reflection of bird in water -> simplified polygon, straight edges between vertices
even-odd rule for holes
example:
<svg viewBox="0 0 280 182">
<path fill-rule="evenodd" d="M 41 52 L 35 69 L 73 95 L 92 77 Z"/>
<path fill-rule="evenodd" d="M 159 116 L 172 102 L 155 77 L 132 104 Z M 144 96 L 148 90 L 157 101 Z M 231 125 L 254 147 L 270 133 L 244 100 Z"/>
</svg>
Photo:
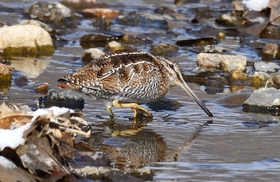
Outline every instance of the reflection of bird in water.
<svg viewBox="0 0 280 182">
<path fill-rule="evenodd" d="M 137 104 L 145 104 L 162 98 L 172 86 L 178 85 L 182 87 L 198 104 L 207 114 L 211 118 L 213 115 L 193 92 L 184 81 L 178 64 L 172 60 L 166 57 L 154 56 L 146 52 L 135 50 L 127 50 L 123 51 L 118 51 L 111 53 L 105 55 L 92 61 L 92 62 L 78 70 L 78 71 L 70 75 L 66 75 L 57 81 L 68 84 L 73 89 L 79 91 L 104 102 L 111 117 L 114 117 L 111 107 L 130 107 L 134 112 L 134 116 L 136 118 L 139 110 L 143 112 L 148 116 L 153 116 L 150 112 Z"/>
<path fill-rule="evenodd" d="M 166 144 L 163 138 L 159 135 L 153 132 L 149 131 L 139 131 L 137 134 L 128 136 L 116 137 L 108 138 L 104 141 L 102 145 L 99 145 L 102 152 L 107 153 L 114 164 L 114 167 L 118 168 L 123 171 L 130 171 L 133 169 L 138 169 L 150 164 L 152 162 L 160 162 L 164 160 L 165 156 L 166 148 Z M 119 146 L 116 146 L 116 143 L 119 143 Z M 113 144 L 114 145 L 110 145 L 110 143 Z"/>
</svg>

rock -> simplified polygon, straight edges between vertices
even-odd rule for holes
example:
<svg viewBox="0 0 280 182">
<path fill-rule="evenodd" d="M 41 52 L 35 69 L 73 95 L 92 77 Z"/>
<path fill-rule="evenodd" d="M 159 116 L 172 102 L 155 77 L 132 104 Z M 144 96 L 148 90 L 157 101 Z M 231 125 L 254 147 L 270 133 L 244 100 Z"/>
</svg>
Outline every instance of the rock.
<svg viewBox="0 0 280 182">
<path fill-rule="evenodd" d="M 212 94 L 224 92 L 225 85 L 228 83 L 226 79 L 224 77 L 220 76 L 219 76 L 214 80 L 207 80 L 205 84 L 206 88 L 205 90 L 208 94 Z"/>
<path fill-rule="evenodd" d="M 96 1 L 97 0 L 63 0 L 61 3 L 68 7 L 69 7 L 76 10 L 81 10 L 87 8 L 95 8 L 99 6 L 99 5 Z M 104 6 L 106 5 L 102 4 L 100 6 Z"/>
<path fill-rule="evenodd" d="M 215 68 L 219 69 L 220 67 L 224 72 L 243 71 L 244 71 L 246 67 L 246 58 L 245 56 L 235 55 L 231 55 L 213 54 L 205 53 L 201 53 L 199 54 L 198 54 L 196 62 L 199 67 L 204 67 L 208 69 Z"/>
<path fill-rule="evenodd" d="M 9 89 L 11 86 L 11 79 L 12 79 L 10 71 L 11 70 L 10 66 L 0 63 L 0 84 L 1 82 L 0 87 L 0 95 L 3 96 L 7 94 L 8 94 Z"/>
<path fill-rule="evenodd" d="M 245 101 L 243 105 L 243 109 L 244 111 L 257 112 L 274 114 L 279 115 L 280 107 L 280 90 L 278 90 L 274 88 L 265 88 L 265 87 L 254 91 L 249 98 Z"/>
<path fill-rule="evenodd" d="M 48 83 L 42 83 L 44 84 L 36 85 L 34 86 L 34 90 L 38 93 L 44 95 L 48 93 L 49 85 Z"/>
<path fill-rule="evenodd" d="M 72 109 L 82 110 L 84 107 L 84 100 L 82 96 L 72 92 L 69 88 L 68 90 L 58 93 L 58 92 L 54 90 L 50 90 L 47 95 L 43 98 L 41 98 L 40 102 L 44 104 L 46 108 L 47 107 L 56 106 L 69 108 Z"/>
<path fill-rule="evenodd" d="M 241 23 L 240 19 L 237 18 L 237 17 L 230 15 L 226 14 L 222 14 L 221 17 L 220 15 L 216 21 L 219 25 L 228 26 L 236 26 L 241 25 Z"/>
<path fill-rule="evenodd" d="M 118 50 L 123 50 L 124 48 L 120 43 L 115 41 L 113 41 L 109 42 L 105 47 L 105 50 L 109 52 L 115 51 Z"/>
<path fill-rule="evenodd" d="M 247 78 L 246 74 L 240 71 L 233 71 L 230 75 L 230 79 L 233 80 L 238 80 L 243 81 L 247 80 Z"/>
<path fill-rule="evenodd" d="M 100 57 L 104 55 L 105 53 L 101 50 L 97 48 L 89 48 L 91 49 L 87 49 L 82 56 L 82 60 L 84 63 L 88 63 L 92 60 Z"/>
<path fill-rule="evenodd" d="M 271 77 L 270 75 L 264 72 L 255 72 L 250 78 L 250 86 L 253 87 L 257 88 L 262 87 L 265 85 L 266 81 L 270 79 Z"/>
<path fill-rule="evenodd" d="M 137 37 L 133 35 L 129 35 L 127 34 L 123 36 L 121 40 L 121 41 L 123 44 L 136 45 L 151 44 L 152 42 L 151 40 L 143 38 Z"/>
<path fill-rule="evenodd" d="M 280 66 L 278 64 L 271 62 L 266 62 L 260 61 L 262 62 L 256 62 L 254 63 L 254 67 L 256 71 L 269 72 L 275 72 L 280 69 Z"/>
<path fill-rule="evenodd" d="M 108 31 L 97 31 L 92 34 L 87 34 L 81 37 L 80 43 L 83 48 L 87 48 L 102 47 L 106 46 L 108 43 L 109 42 L 114 40 L 115 41 L 119 40 L 125 35 L 123 34 L 118 32 Z"/>
<path fill-rule="evenodd" d="M 26 9 L 25 10 L 25 14 L 29 16 L 29 18 L 33 19 L 37 19 L 46 23 L 50 23 L 59 24 L 64 20 L 67 18 L 74 18 L 74 13 L 67 7 L 60 3 L 56 2 L 52 3 L 46 2 L 37 2 L 30 7 Z"/>
<path fill-rule="evenodd" d="M 277 56 L 278 56 L 279 52 L 279 49 L 278 44 L 274 43 L 267 43 L 262 50 L 262 55 L 265 56 L 271 57 L 274 58 Z"/>
<path fill-rule="evenodd" d="M 176 45 L 168 44 L 160 42 L 159 44 L 153 44 L 151 47 L 151 52 L 153 55 L 160 56 L 167 56 L 172 57 L 176 55 L 178 51 L 178 46 Z"/>
<path fill-rule="evenodd" d="M 205 38 L 189 39 L 184 40 L 180 40 L 176 42 L 176 45 L 181 46 L 192 46 L 190 47 L 197 46 L 201 46 L 212 45 L 217 43 L 216 39 L 211 37 L 205 37 Z"/>
<path fill-rule="evenodd" d="M 280 73 L 274 73 L 276 74 L 272 74 L 270 79 L 268 79 L 266 83 L 266 87 L 274 87 L 278 89 L 280 89 Z"/>
<path fill-rule="evenodd" d="M 149 108 L 155 111 L 168 110 L 174 111 L 178 110 L 181 106 L 182 105 L 178 102 L 174 100 L 169 99 L 164 97 L 165 98 L 162 98 L 157 101 L 147 104 Z"/>
<path fill-rule="evenodd" d="M 0 63 L 0 80 L 2 85 L 2 82 L 6 82 L 6 81 L 10 82 L 11 80 L 11 75 L 9 66 L 4 64 Z"/>
<path fill-rule="evenodd" d="M 113 181 L 111 182 L 115 181 L 128 182 L 145 182 L 146 180 L 141 179 L 133 176 L 133 175 L 128 174 L 118 173 L 112 171 L 111 173 L 110 171 L 110 173 L 106 175 L 105 180 L 106 181 Z M 150 179 L 146 179 L 150 181 L 151 180 L 153 179 L 151 177 Z"/>
<path fill-rule="evenodd" d="M 17 86 L 22 87 L 28 84 L 29 81 L 26 76 L 20 76 L 22 77 L 18 77 L 14 79 L 14 82 Z"/>
<path fill-rule="evenodd" d="M 226 51 L 226 49 L 220 46 L 216 45 L 206 45 L 204 48 L 203 52 L 208 53 L 222 53 Z"/>
<path fill-rule="evenodd" d="M 53 29 L 46 24 L 42 22 L 35 20 L 23 20 L 18 24 L 23 25 L 35 25 L 44 29 L 49 33 L 52 34 L 54 33 L 54 29 Z"/>
<path fill-rule="evenodd" d="M 129 26 L 133 26 L 147 28 L 151 28 L 168 29 L 168 24 L 167 20 L 174 20 L 174 18 L 172 16 L 168 15 L 163 15 L 156 13 L 151 13 L 147 12 L 143 13 L 138 13 L 131 13 L 127 15 L 121 15 L 116 19 L 118 23 L 124 25 Z"/>
<path fill-rule="evenodd" d="M 169 7 L 165 6 L 160 6 L 162 7 L 156 8 L 154 12 L 156 13 L 163 14 L 171 14 L 175 13 L 175 11 Z"/>
<path fill-rule="evenodd" d="M 84 17 L 88 18 L 92 17 L 103 18 L 107 18 L 111 19 L 117 17 L 119 14 L 120 16 L 120 11 L 116 10 L 114 10 L 107 8 L 92 8 L 90 9 L 86 9 L 82 10 L 82 13 Z"/>
<path fill-rule="evenodd" d="M 267 38 L 274 39 L 278 39 L 280 38 L 280 34 L 279 27 L 273 25 L 269 25 L 261 32 L 260 37 L 261 38 Z"/>
<path fill-rule="evenodd" d="M 21 55 L 25 54 L 36 55 L 38 54 L 43 55 L 52 55 L 54 51 L 52 40 L 49 33 L 42 28 L 34 25 L 16 25 L 12 26 L 8 26 L 0 28 L 0 42 L 3 40 L 4 44 L 3 50 L 4 54 L 8 55 L 12 54 L 13 55 Z"/>
</svg>

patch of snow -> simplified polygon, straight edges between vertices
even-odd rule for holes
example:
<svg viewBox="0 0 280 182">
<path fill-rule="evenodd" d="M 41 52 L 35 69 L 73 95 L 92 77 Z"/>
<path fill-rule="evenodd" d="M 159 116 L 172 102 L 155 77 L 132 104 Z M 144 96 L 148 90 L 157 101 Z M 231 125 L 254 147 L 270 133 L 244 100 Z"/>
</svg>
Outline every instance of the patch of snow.
<svg viewBox="0 0 280 182">
<path fill-rule="evenodd" d="M 6 158 L 2 156 L 0 156 L 0 165 L 7 169 L 13 169 L 18 167 L 12 162 Z"/>
<path fill-rule="evenodd" d="M 54 117 L 56 117 L 65 113 L 69 111 L 70 109 L 70 113 L 71 113 L 75 112 L 71 109 L 63 107 L 52 106 L 52 107 L 45 109 L 47 108 L 36 109 L 38 110 L 34 111 L 33 115 L 36 116 L 47 114 L 48 114 L 49 110 L 52 110 L 53 112 Z"/>
<path fill-rule="evenodd" d="M 13 130 L 1 129 L 0 130 L 0 151 L 2 151 L 5 147 L 9 147 L 14 149 L 15 148 L 25 143 L 25 139 L 23 137 L 23 133 L 30 128 L 30 127 L 35 119 L 32 121 L 20 127 Z"/>
<path fill-rule="evenodd" d="M 269 0 L 243 0 L 242 2 L 250 11 L 254 10 L 252 11 L 260 11 L 264 9 L 268 6 Z"/>
</svg>

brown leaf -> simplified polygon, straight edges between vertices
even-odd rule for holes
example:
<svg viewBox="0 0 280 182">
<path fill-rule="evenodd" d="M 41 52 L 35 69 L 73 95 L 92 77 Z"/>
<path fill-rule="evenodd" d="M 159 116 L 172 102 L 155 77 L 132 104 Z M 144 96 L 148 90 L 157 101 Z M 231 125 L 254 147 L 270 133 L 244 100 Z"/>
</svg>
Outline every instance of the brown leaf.
<svg viewBox="0 0 280 182">
<path fill-rule="evenodd" d="M 44 173 L 46 174 L 44 175 L 54 175 L 54 172 L 61 174 L 70 174 L 70 173 L 66 168 L 62 166 L 58 160 L 54 157 L 53 152 L 51 146 L 47 137 L 37 137 L 34 133 L 28 137 L 28 140 L 25 145 L 19 146 L 16 151 L 19 156 L 21 159 L 23 165 L 28 169 L 31 174 L 39 174 L 36 172 L 40 171 Z"/>
<path fill-rule="evenodd" d="M 30 122 L 30 121 L 33 116 L 34 115 L 23 113 L 25 112 L 19 111 L 15 111 L 11 109 L 4 103 L 0 106 L 0 128 L 5 129 L 17 128 L 21 126 L 26 124 L 26 123 Z"/>
<path fill-rule="evenodd" d="M 14 165 L 14 167 L 8 167 L 0 165 L 0 181 L 27 181 L 32 182 L 41 181 L 39 177 L 30 174 L 25 170 L 20 168 Z M 1 161 L 5 160 L 9 160 L 7 159 L 3 159 L 3 157 L 1 157 Z M 12 161 L 10 161 L 11 163 L 12 165 Z"/>
</svg>

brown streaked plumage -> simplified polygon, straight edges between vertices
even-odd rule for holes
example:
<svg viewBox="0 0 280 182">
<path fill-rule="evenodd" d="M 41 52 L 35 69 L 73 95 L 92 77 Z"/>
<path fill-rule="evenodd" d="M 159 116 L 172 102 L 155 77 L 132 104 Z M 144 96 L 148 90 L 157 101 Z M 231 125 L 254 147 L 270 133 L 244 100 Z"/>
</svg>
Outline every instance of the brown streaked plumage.
<svg viewBox="0 0 280 182">
<path fill-rule="evenodd" d="M 59 79 L 58 82 L 62 82 L 68 84 L 73 89 L 84 93 L 96 99 L 101 100 L 105 103 L 107 109 L 111 117 L 114 117 L 111 107 L 130 107 L 134 112 L 134 117 L 137 117 L 137 111 L 140 110 L 149 116 L 152 116 L 149 111 L 138 105 L 139 104 L 145 104 L 162 98 L 172 86 L 178 85 L 182 87 L 198 104 L 206 113 L 209 117 L 213 117 L 212 113 L 205 106 L 198 98 L 188 86 L 183 79 L 179 66 L 176 62 L 166 57 L 154 56 L 146 52 L 135 50 L 124 50 L 107 54 L 94 60 L 71 75 L 67 75 Z"/>
</svg>

